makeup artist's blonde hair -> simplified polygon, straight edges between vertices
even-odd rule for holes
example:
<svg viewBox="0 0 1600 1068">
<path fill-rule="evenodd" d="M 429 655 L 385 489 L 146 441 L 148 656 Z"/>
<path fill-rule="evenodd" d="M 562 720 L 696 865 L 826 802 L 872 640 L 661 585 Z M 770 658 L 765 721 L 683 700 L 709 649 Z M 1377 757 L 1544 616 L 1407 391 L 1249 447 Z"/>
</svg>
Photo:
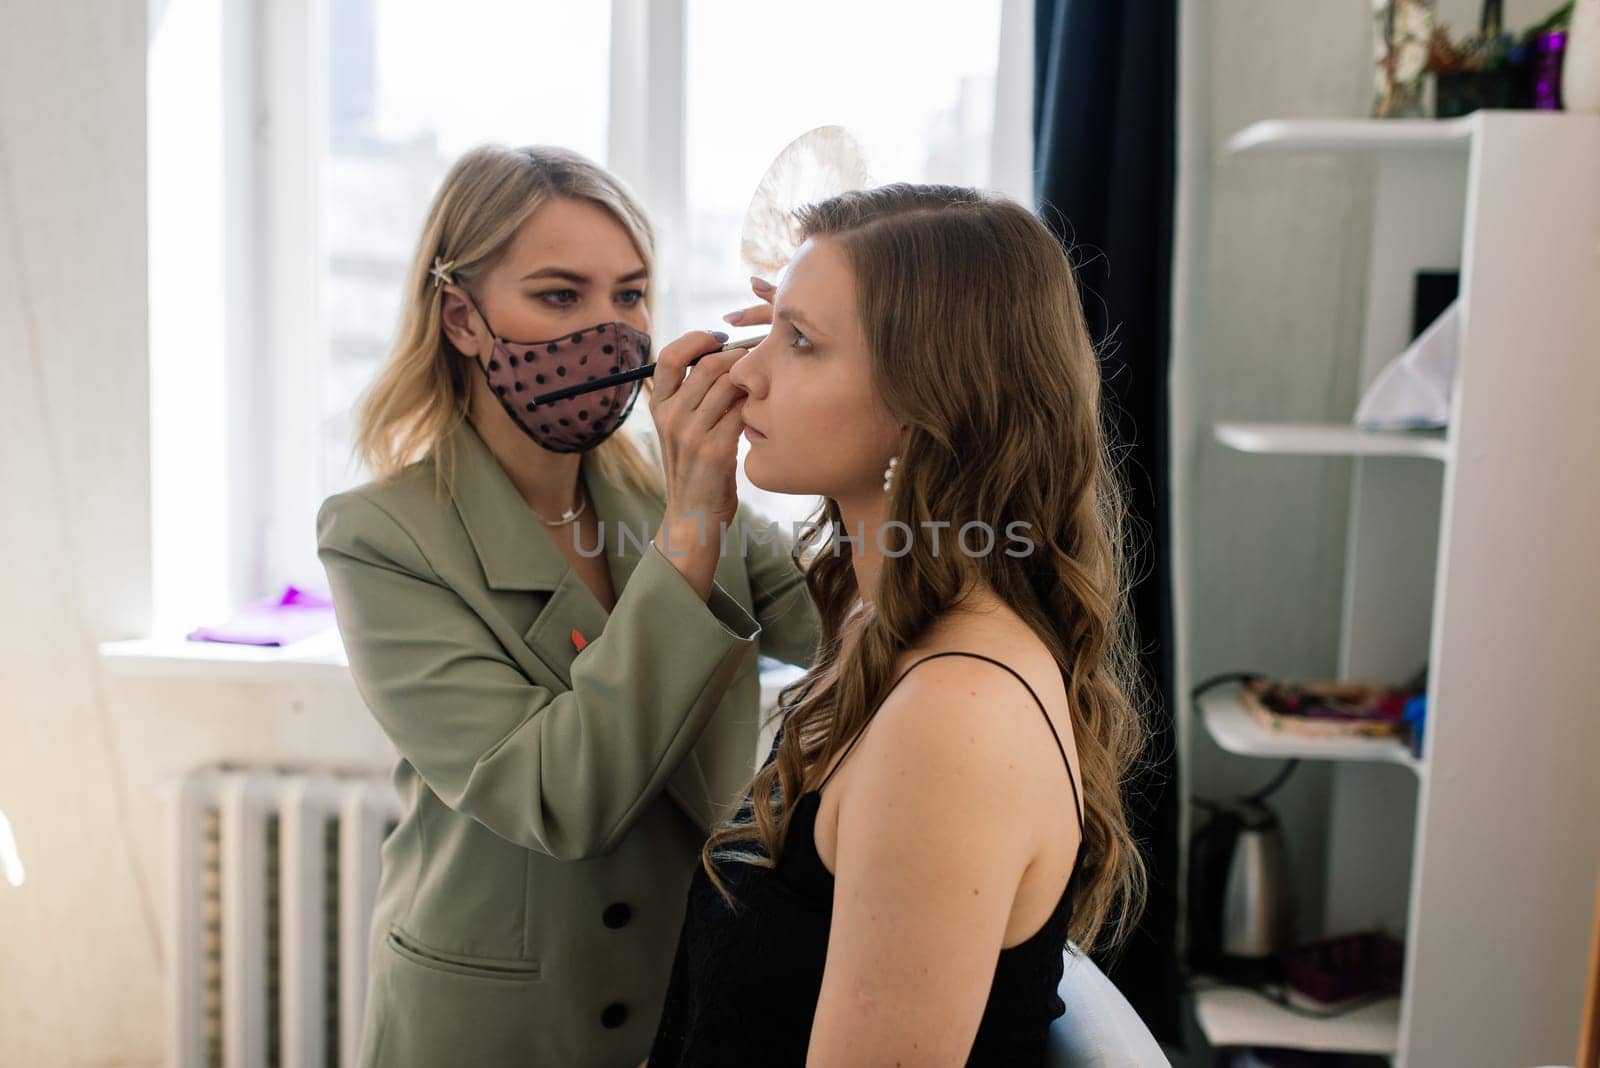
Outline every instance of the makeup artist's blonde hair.
<svg viewBox="0 0 1600 1068">
<path fill-rule="evenodd" d="M 799 237 L 836 241 L 850 264 L 876 388 L 895 419 L 909 428 L 884 517 L 907 525 L 910 551 L 882 558 L 877 591 L 854 613 L 860 594 L 838 503 L 826 498 L 818 523 L 795 550 L 823 624 L 818 656 L 809 673 L 779 696 L 784 723 L 776 758 L 755 777 L 747 798 L 752 817 L 717 830 L 702 851 L 706 871 L 731 902 L 715 866 L 725 858 L 769 867 L 784 847 L 794 803 L 818 782 L 886 694 L 896 661 L 977 581 L 994 590 L 1052 652 L 1063 677 L 1078 754 L 1085 811 L 1085 870 L 1078 874 L 1069 937 L 1083 948 L 1123 939 L 1143 905 L 1146 871 L 1127 819 L 1121 790 L 1146 741 L 1142 710 L 1148 698 L 1135 653 L 1124 546 L 1124 493 L 1109 447 L 1111 432 L 1101 408 L 1101 376 L 1067 253 L 1032 212 L 996 194 L 952 186 L 896 184 L 837 196 L 797 211 Z M 1032 554 L 936 552 L 927 527 L 936 519 L 955 531 L 974 521 L 996 529 L 1027 522 Z"/>
<path fill-rule="evenodd" d="M 589 201 L 606 210 L 628 232 L 648 272 L 654 272 L 655 235 L 643 208 L 622 181 L 577 152 L 553 146 L 506 147 L 490 143 L 467 152 L 449 169 L 430 206 L 407 274 L 399 327 L 386 364 L 358 404 L 353 450 L 377 481 L 391 480 L 416 461 L 435 459 L 437 492 L 448 493 L 456 463 L 449 437 L 467 415 L 470 397 L 467 361 L 443 333 L 441 312 L 442 292 L 429 274 L 436 256 L 449 265 L 454 282 L 468 289 L 501 259 L 520 226 L 547 202 L 559 198 Z M 602 478 L 660 495 L 660 473 L 626 434 L 618 430 L 595 449 Z M 653 287 L 646 286 L 645 306 L 650 307 Z"/>
</svg>

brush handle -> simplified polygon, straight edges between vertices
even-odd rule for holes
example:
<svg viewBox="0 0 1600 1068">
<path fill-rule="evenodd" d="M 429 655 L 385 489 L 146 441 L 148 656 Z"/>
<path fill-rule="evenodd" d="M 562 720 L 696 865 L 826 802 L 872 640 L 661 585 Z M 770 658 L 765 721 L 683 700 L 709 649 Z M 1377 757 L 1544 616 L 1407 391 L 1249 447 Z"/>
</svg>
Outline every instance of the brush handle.
<svg viewBox="0 0 1600 1068">
<path fill-rule="evenodd" d="M 531 403 L 537 406 L 555 402 L 594 391 L 608 388 L 653 376 L 657 365 L 653 362 L 633 369 L 597 378 L 593 381 L 567 387 L 535 396 Z M 762 335 L 728 342 L 712 352 L 722 352 L 751 348 L 763 341 L 767 335 Z M 707 352 L 689 361 L 690 367 L 711 353 Z"/>
</svg>

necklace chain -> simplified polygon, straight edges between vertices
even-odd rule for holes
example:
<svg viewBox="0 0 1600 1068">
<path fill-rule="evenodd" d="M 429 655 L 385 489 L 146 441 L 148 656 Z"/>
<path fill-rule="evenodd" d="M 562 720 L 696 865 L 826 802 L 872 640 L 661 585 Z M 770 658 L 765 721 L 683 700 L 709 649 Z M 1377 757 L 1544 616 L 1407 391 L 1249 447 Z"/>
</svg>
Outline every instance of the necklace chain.
<svg viewBox="0 0 1600 1068">
<path fill-rule="evenodd" d="M 576 509 L 564 511 L 561 518 L 557 520 L 547 520 L 535 510 L 535 514 L 544 525 L 554 527 L 569 525 L 582 515 L 588 504 L 587 494 L 582 492 L 582 486 L 580 481 L 579 486 L 579 502 Z"/>
</svg>

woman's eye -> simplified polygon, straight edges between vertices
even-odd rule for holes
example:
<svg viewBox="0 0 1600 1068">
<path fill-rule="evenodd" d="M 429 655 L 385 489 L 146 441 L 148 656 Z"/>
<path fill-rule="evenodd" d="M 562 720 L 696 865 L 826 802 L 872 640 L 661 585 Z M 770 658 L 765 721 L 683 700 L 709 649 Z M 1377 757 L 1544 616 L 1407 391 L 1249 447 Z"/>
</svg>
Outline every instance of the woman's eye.
<svg viewBox="0 0 1600 1068">
<path fill-rule="evenodd" d="M 801 349 L 810 349 L 812 346 L 810 340 L 799 330 L 790 326 L 795 338 L 790 348 Z"/>
<path fill-rule="evenodd" d="M 553 306 L 564 307 L 576 301 L 578 297 L 577 291 L 569 288 L 538 294 L 538 298 Z"/>
<path fill-rule="evenodd" d="M 618 299 L 627 306 L 632 306 L 641 302 L 645 295 L 643 291 L 639 289 L 629 289 L 618 294 Z"/>
</svg>

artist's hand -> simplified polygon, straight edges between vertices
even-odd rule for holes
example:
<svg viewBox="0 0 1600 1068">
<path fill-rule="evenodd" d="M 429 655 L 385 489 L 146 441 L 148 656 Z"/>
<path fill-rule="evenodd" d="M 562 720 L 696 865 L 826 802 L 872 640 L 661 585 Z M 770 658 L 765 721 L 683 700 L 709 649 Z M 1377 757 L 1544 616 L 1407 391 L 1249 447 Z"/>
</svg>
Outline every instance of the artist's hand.
<svg viewBox="0 0 1600 1068">
<path fill-rule="evenodd" d="M 726 334 L 692 330 L 659 352 L 650 395 L 651 413 L 657 429 L 666 487 L 666 511 L 655 543 L 703 597 L 709 596 L 714 571 L 721 548 L 721 523 L 733 521 L 738 505 L 736 477 L 738 440 L 743 426 L 741 414 L 746 393 L 727 376 L 727 371 L 748 352 L 744 349 L 717 352 Z"/>
<path fill-rule="evenodd" d="M 743 326 L 772 323 L 772 302 L 776 290 L 775 285 L 755 276 L 750 277 L 752 289 L 761 299 L 762 303 L 728 313 L 723 319 L 731 324 Z"/>
</svg>

